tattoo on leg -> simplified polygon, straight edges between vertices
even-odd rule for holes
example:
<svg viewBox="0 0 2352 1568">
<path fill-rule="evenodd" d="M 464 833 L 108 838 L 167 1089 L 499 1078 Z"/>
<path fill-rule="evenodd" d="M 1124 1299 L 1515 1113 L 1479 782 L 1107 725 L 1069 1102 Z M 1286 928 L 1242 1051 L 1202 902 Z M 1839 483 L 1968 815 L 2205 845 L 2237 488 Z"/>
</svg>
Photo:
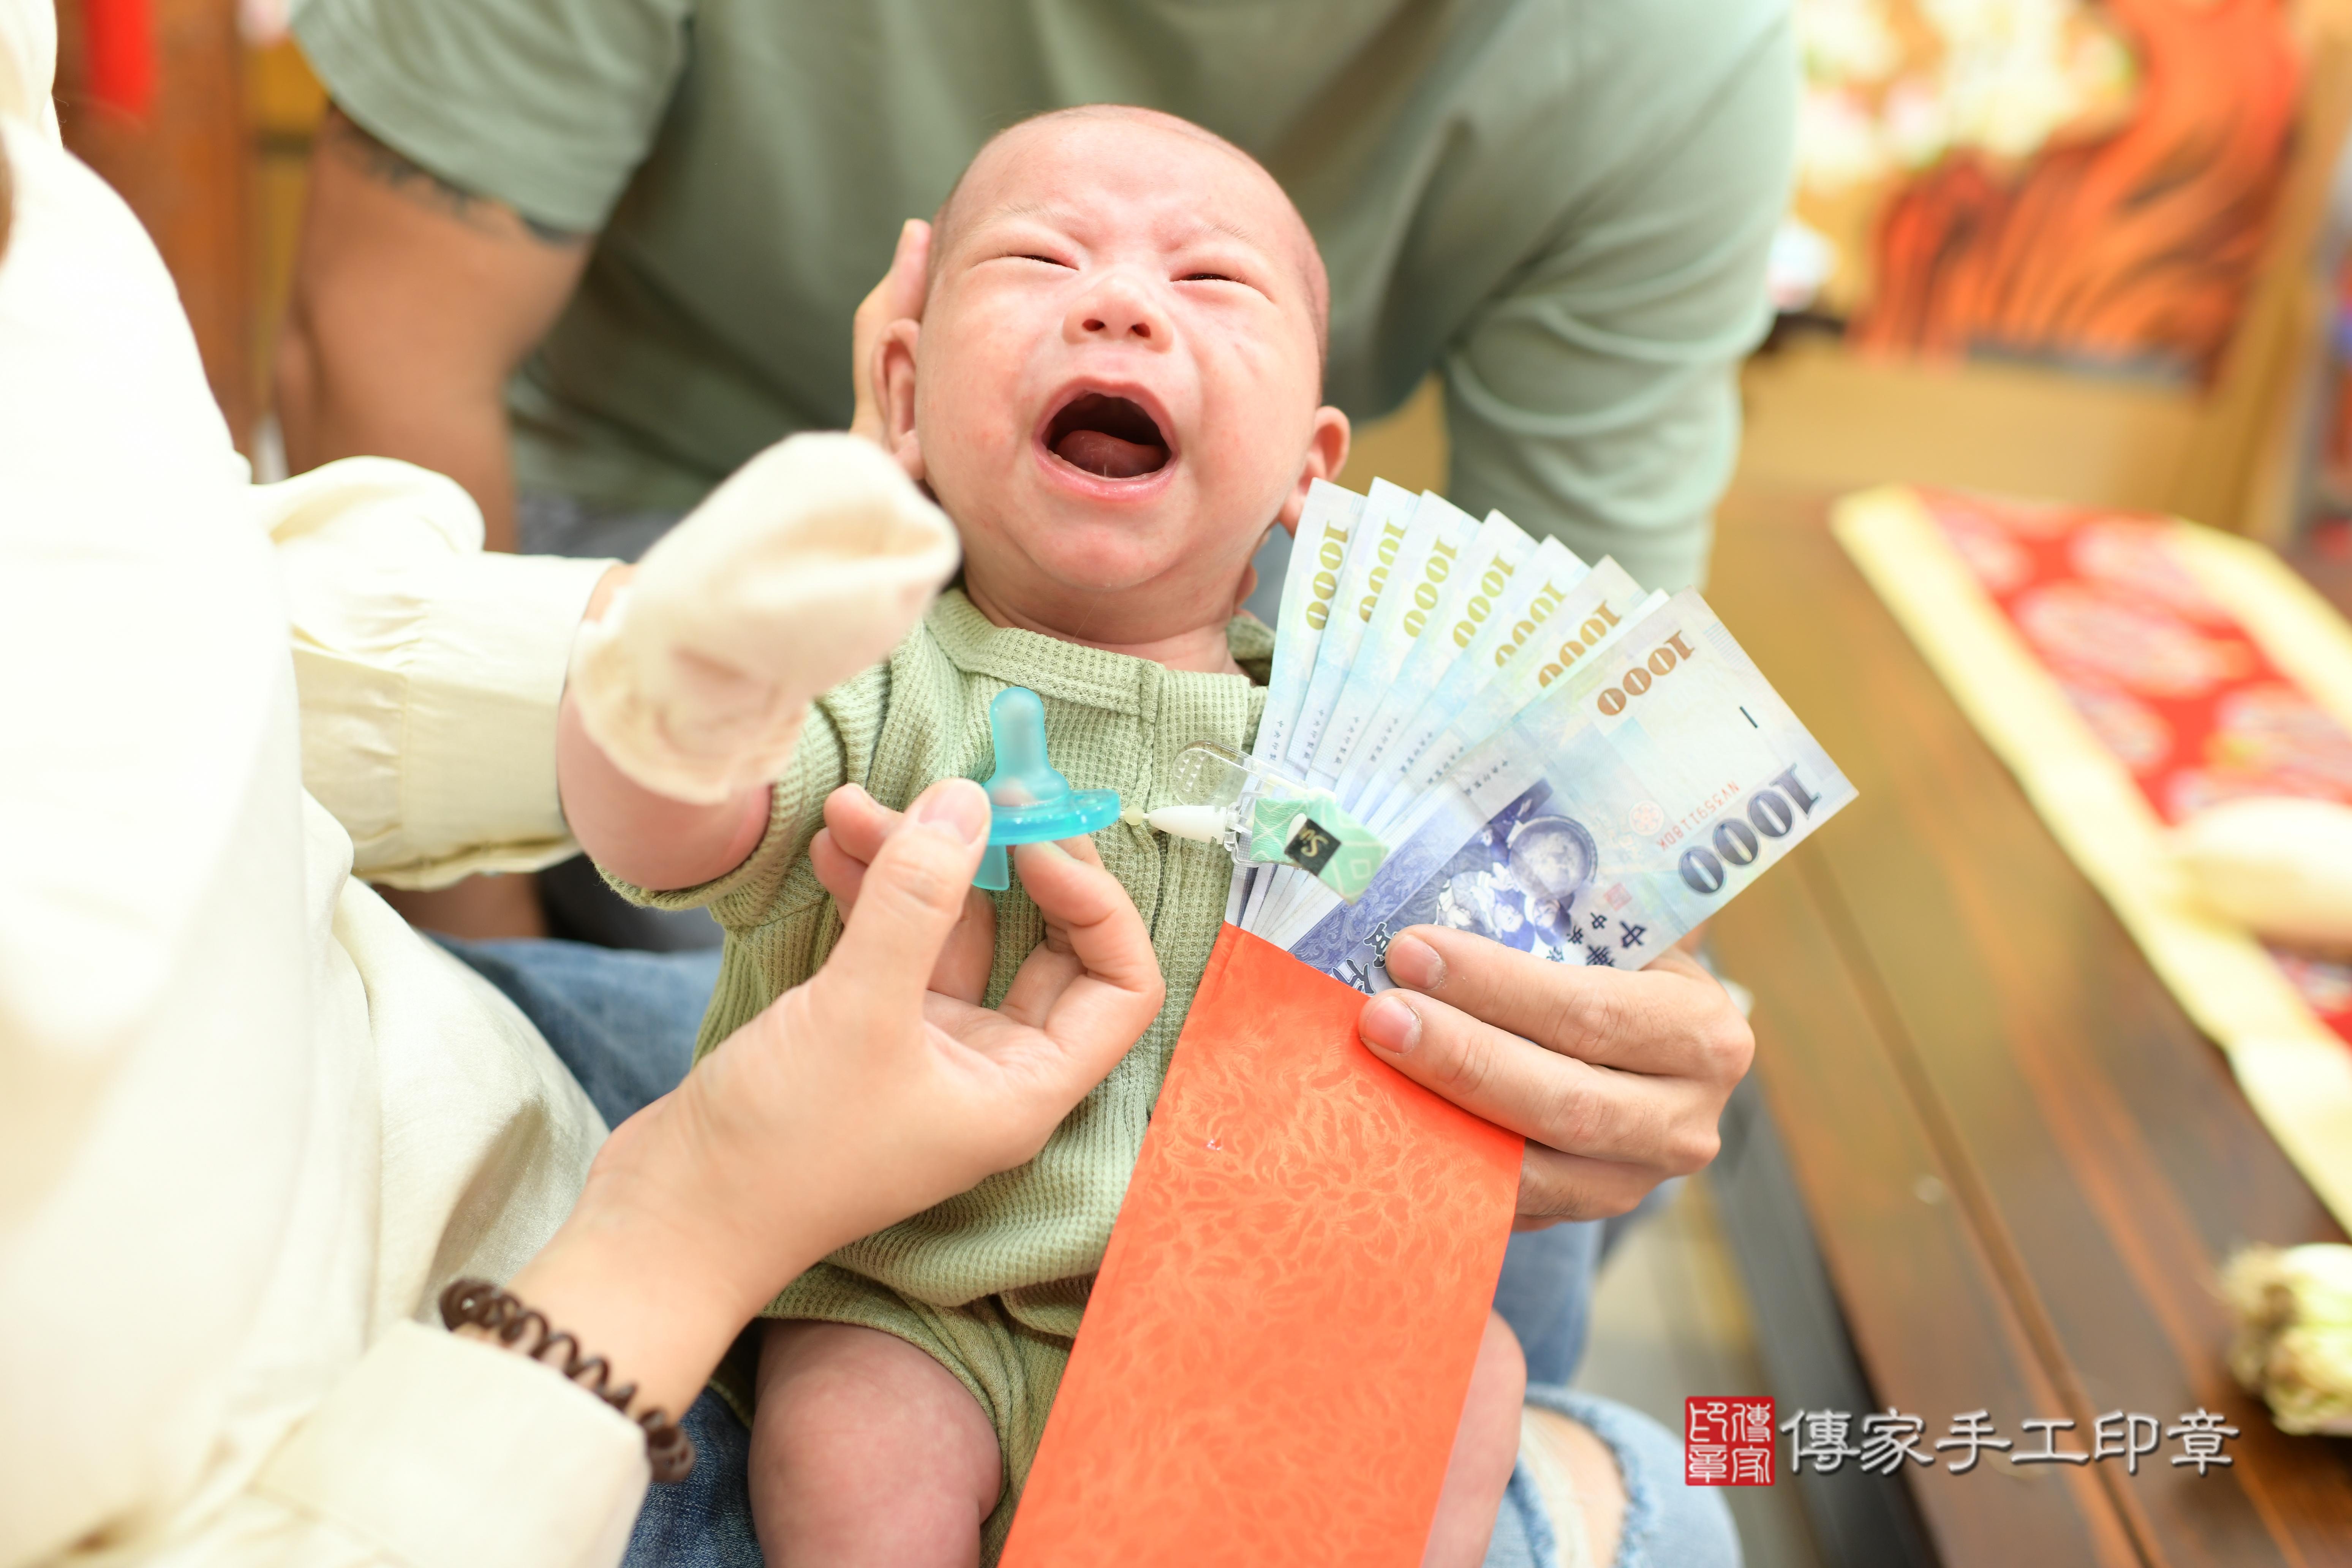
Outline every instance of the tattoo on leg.
<svg viewBox="0 0 2352 1568">
<path fill-rule="evenodd" d="M 535 240 L 552 247 L 568 247 L 582 244 L 589 236 L 545 223 L 518 212 L 507 205 L 478 195 L 417 164 L 366 132 L 338 109 L 331 108 L 321 132 L 335 152 L 368 177 L 409 199 L 486 234 L 507 234 L 517 224 Z"/>
</svg>

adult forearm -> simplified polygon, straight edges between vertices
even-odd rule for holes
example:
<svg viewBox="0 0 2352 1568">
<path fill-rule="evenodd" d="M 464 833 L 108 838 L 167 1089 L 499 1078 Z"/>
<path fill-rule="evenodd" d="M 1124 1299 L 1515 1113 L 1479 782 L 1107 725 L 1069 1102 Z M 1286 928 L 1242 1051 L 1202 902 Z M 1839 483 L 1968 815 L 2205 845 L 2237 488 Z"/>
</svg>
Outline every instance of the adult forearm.
<svg viewBox="0 0 2352 1568">
<path fill-rule="evenodd" d="M 690 1406 L 734 1338 L 764 1301 L 744 1298 L 723 1275 L 709 1268 L 705 1244 L 683 1225 L 652 1227 L 592 1213 L 567 1226 L 506 1285 L 511 1295 L 544 1315 L 553 1329 L 572 1333 L 588 1354 L 603 1355 L 612 1366 L 615 1386 L 634 1383 L 638 1390 L 632 1413 L 659 1408 L 676 1418 Z M 804 1250 L 793 1266 L 777 1270 L 784 1279 L 818 1261 L 823 1252 Z"/>
<path fill-rule="evenodd" d="M 456 479 L 471 495 L 482 513 L 488 549 L 513 550 L 515 509 L 509 433 L 500 384 L 488 378 L 436 374 L 439 367 L 419 363 L 369 327 L 313 319 L 312 310 L 298 300 L 282 331 L 276 360 L 278 405 L 289 471 L 299 473 L 347 456 L 383 456 L 402 458 Z"/>
<path fill-rule="evenodd" d="M 278 399 L 289 464 L 298 472 L 335 458 L 366 455 L 402 458 L 458 479 L 480 505 L 491 549 L 512 548 L 514 501 L 502 391 L 514 368 L 555 320 L 585 266 L 590 237 L 556 232 L 425 170 L 331 109 L 315 150 L 289 311 L 278 354 Z"/>
</svg>

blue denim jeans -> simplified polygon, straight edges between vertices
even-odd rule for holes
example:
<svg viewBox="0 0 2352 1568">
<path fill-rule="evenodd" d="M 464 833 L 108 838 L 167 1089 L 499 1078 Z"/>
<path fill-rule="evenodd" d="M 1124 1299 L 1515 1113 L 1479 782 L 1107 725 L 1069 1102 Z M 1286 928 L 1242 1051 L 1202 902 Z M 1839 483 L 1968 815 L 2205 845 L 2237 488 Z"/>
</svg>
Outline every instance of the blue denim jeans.
<svg viewBox="0 0 2352 1568">
<path fill-rule="evenodd" d="M 1622 1405 L 1566 1389 L 1585 1346 L 1593 1276 L 1620 1222 L 1559 1226 L 1513 1237 L 1495 1300 L 1527 1351 L 1530 1401 L 1559 1410 L 1592 1429 L 1616 1456 L 1630 1500 L 1616 1568 L 1736 1568 L 1741 1559 L 1728 1513 L 1713 1489 L 1683 1487 L 1679 1440 L 1654 1422 Z M 560 941 L 469 942 L 440 937 L 443 945 L 497 985 L 534 1022 L 612 1126 L 682 1079 L 717 973 L 716 951 L 655 952 L 625 951 Z M 749 1432 L 723 1404 L 706 1391 L 683 1420 L 700 1458 L 684 1483 L 651 1488 L 625 1560 L 625 1568 L 763 1568 L 747 1495 Z M 1485 1568 L 1552 1568 L 1558 1558 L 1551 1526 L 1523 1466 L 1507 1494 Z"/>
<path fill-rule="evenodd" d="M 533 1022 L 611 1128 L 681 1081 L 690 1065 L 701 1019 L 715 987 L 720 954 L 717 949 L 649 952 L 556 940 L 467 941 L 437 935 L 433 939 L 497 986 Z"/>
<path fill-rule="evenodd" d="M 1528 1402 L 1566 1414 L 1595 1433 L 1612 1452 L 1627 1489 L 1627 1505 L 1614 1568 L 1739 1568 L 1741 1554 L 1729 1511 L 1715 1490 L 1683 1485 L 1681 1441 L 1658 1423 L 1618 1403 L 1564 1388 L 1530 1384 Z M 624 1561 L 624 1568 L 763 1568 L 748 1494 L 749 1431 L 721 1400 L 706 1390 L 682 1423 L 697 1447 L 698 1465 L 684 1483 L 650 1489 Z M 1511 1477 L 1485 1561 L 1485 1568 L 1555 1568 L 1560 1558 L 1553 1526 L 1524 1464 Z"/>
</svg>

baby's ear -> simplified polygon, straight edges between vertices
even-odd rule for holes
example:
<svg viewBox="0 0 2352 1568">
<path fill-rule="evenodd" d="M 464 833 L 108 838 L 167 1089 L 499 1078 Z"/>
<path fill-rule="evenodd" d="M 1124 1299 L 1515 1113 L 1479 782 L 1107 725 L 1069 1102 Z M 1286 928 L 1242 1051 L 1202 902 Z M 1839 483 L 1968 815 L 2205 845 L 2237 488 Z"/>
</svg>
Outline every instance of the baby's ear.
<svg viewBox="0 0 2352 1568">
<path fill-rule="evenodd" d="M 884 445 L 913 480 L 919 484 L 927 479 L 916 426 L 916 353 L 920 329 L 919 321 L 901 319 L 887 324 L 877 344 L 873 380 L 882 414 Z"/>
<path fill-rule="evenodd" d="M 1296 485 L 1277 516 L 1277 523 L 1294 535 L 1313 479 L 1334 479 L 1344 468 L 1349 449 L 1351 434 L 1349 417 L 1337 407 L 1326 405 L 1317 410 L 1303 468 Z"/>
</svg>

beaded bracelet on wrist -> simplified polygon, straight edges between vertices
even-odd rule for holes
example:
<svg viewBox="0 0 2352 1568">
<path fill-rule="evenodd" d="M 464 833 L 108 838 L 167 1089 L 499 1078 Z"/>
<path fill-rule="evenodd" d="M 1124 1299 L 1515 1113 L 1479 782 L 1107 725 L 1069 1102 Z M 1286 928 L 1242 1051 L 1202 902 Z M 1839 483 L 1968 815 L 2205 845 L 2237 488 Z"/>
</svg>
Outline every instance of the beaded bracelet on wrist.
<svg viewBox="0 0 2352 1568">
<path fill-rule="evenodd" d="M 476 1326 L 490 1333 L 502 1344 L 551 1366 L 643 1428 L 654 1481 L 670 1484 L 686 1479 L 697 1458 L 691 1439 L 658 1407 L 633 1415 L 629 1410 L 638 1388 L 633 1384 L 615 1389 L 610 1386 L 612 1369 L 603 1356 L 585 1356 L 578 1341 L 570 1333 L 554 1330 L 545 1316 L 488 1281 L 468 1279 L 453 1281 L 439 1297 L 440 1316 L 446 1327 Z M 519 1344 L 527 1334 L 537 1335 L 528 1347 Z M 560 1362 L 550 1354 L 561 1351 Z"/>
</svg>

